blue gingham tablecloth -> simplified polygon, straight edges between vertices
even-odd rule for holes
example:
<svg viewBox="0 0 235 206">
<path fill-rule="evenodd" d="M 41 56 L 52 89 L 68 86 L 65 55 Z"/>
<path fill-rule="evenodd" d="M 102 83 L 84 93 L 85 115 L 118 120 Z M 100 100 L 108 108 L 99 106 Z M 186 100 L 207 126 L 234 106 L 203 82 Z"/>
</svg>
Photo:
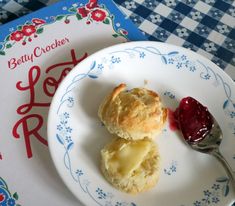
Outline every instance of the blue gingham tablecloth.
<svg viewBox="0 0 235 206">
<path fill-rule="evenodd" d="M 58 1 L 59 0 L 0 0 L 0 24 L 3 24 L 7 22 L 15 19 L 19 17 L 27 14 L 32 12 Z"/>
<path fill-rule="evenodd" d="M 211 60 L 226 72 L 235 80 L 235 1 L 233 0 L 162 0 L 115 0 L 115 1 L 134 23 L 147 35 L 149 40 L 153 40 L 165 42 L 192 49 L 194 51 L 201 54 Z"/>
<path fill-rule="evenodd" d="M 145 34 L 149 40 L 161 41 L 192 49 L 194 51 L 201 54 L 214 62 L 235 80 L 235 0 L 153 0 L 113 0 L 121 9 Z M 55 2 L 59 0 L 0 0 L 0 23 L 5 23 L 18 17 L 38 9 Z"/>
</svg>

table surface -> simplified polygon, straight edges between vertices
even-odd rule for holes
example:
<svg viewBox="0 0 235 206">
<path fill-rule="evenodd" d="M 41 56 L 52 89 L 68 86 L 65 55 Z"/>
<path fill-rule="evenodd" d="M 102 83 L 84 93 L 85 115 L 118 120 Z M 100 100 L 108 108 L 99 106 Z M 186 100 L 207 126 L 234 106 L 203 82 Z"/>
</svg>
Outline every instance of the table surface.
<svg viewBox="0 0 235 206">
<path fill-rule="evenodd" d="M 115 2 L 125 14 L 129 18 L 142 30 L 149 40 L 159 41 L 189 48 L 198 53 L 201 54 L 215 63 L 235 80 L 235 0 L 181 0 L 114 0 Z M 25 14 L 29 13 L 57 1 L 58 0 L 37 0 L 33 1 L 25 0 L 0 0 L 0 23 L 3 24 Z"/>
</svg>

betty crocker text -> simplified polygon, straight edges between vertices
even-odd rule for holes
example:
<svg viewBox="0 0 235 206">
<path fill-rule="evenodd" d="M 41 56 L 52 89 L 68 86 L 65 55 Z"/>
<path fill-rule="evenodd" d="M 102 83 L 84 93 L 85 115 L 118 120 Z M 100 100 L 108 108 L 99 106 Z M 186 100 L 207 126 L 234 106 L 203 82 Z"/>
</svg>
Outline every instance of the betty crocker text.
<svg viewBox="0 0 235 206">
<path fill-rule="evenodd" d="M 19 106 L 16 111 L 20 118 L 13 127 L 12 131 L 13 137 L 19 139 L 19 138 L 24 139 L 26 150 L 27 157 L 30 158 L 33 156 L 31 145 L 31 138 L 35 138 L 41 143 L 47 147 L 47 139 L 40 134 L 42 128 L 44 124 L 44 118 L 42 114 L 44 109 L 48 109 L 50 105 L 50 99 L 54 94 L 60 83 L 63 79 L 73 67 L 88 56 L 87 52 L 78 58 L 76 56 L 75 50 L 71 49 L 70 53 L 71 57 L 71 60 L 64 62 L 57 63 L 50 66 L 44 70 L 37 65 L 31 67 L 28 71 L 28 77 L 27 82 L 18 81 L 16 84 L 16 89 L 21 92 L 27 92 L 27 95 L 30 97 L 28 102 Z M 41 100 L 39 100 L 42 94 L 49 98 L 49 102 L 44 102 Z M 42 85 L 39 90 L 40 94 L 37 93 L 35 89 Z M 0 152 L 1 156 L 0 160 L 4 158 L 4 154 Z M 43 83 L 39 85 L 39 81 Z"/>
<path fill-rule="evenodd" d="M 69 39 L 65 37 L 65 38 L 59 40 L 57 39 L 53 40 L 55 41 L 45 47 L 38 46 L 34 48 L 32 52 L 29 54 L 25 54 L 18 58 L 11 58 L 8 62 L 8 68 L 10 69 L 14 69 L 18 66 L 29 61 L 33 63 L 35 58 L 38 58 L 47 53 L 57 48 L 58 47 L 62 46 L 68 43 L 69 43 Z"/>
</svg>

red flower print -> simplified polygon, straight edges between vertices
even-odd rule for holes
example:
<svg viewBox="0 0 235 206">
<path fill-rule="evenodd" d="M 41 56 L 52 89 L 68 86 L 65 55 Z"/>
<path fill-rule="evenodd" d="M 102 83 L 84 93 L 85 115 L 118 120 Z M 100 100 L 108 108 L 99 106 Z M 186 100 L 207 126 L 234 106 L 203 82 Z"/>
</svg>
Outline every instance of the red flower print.
<svg viewBox="0 0 235 206">
<path fill-rule="evenodd" d="M 86 7 L 81 7 L 77 9 L 77 11 L 82 17 L 86 17 L 88 15 L 89 11 L 84 8 Z"/>
<path fill-rule="evenodd" d="M 22 32 L 20 31 L 16 31 L 14 32 L 10 35 L 10 39 L 14 41 L 20 41 L 23 37 L 24 36 Z"/>
<path fill-rule="evenodd" d="M 0 196 L 0 203 L 4 201 L 5 199 L 5 195 L 1 193 Z"/>
<path fill-rule="evenodd" d="M 128 33 L 129 32 L 123 29 L 120 29 L 120 33 L 124 35 L 127 35 Z"/>
<path fill-rule="evenodd" d="M 99 9 L 97 9 L 91 12 L 91 18 L 96 21 L 98 21 L 96 22 L 102 21 L 106 18 L 106 14 L 103 10 Z"/>
<path fill-rule="evenodd" d="M 25 36 L 29 36 L 34 33 L 35 33 L 36 29 L 35 26 L 31 25 L 25 25 L 24 27 L 23 25 L 22 31 Z"/>
<path fill-rule="evenodd" d="M 44 20 L 35 18 L 31 20 L 33 21 L 32 22 L 36 25 L 38 25 L 46 23 Z"/>
<path fill-rule="evenodd" d="M 90 0 L 88 4 L 86 4 L 86 6 L 88 9 L 92 9 L 96 7 L 98 7 L 97 2 L 97 0 Z"/>
</svg>

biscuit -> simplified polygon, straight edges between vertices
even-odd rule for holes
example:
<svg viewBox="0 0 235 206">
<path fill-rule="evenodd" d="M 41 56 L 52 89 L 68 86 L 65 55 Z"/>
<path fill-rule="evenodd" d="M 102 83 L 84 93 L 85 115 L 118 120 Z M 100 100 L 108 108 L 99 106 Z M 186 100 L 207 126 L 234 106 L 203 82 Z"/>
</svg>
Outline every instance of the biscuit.
<svg viewBox="0 0 235 206">
<path fill-rule="evenodd" d="M 167 110 L 163 106 L 160 98 L 158 94 L 153 91 L 142 88 L 135 88 L 129 91 L 126 90 L 126 84 L 120 84 L 107 96 L 101 104 L 98 111 L 98 115 L 101 120 L 104 124 L 110 133 L 115 134 L 120 137 L 126 139 L 130 140 L 134 140 L 143 139 L 144 137 L 153 138 L 156 134 L 160 133 L 166 121 L 167 114 Z"/>
<path fill-rule="evenodd" d="M 101 151 L 101 170 L 107 180 L 116 188 L 122 191 L 129 193 L 134 194 L 145 191 L 153 187 L 157 182 L 159 178 L 159 171 L 160 159 L 157 147 L 153 140 L 147 138 L 140 140 L 132 141 L 126 140 L 122 138 L 115 138 L 112 142 L 106 145 Z"/>
</svg>

